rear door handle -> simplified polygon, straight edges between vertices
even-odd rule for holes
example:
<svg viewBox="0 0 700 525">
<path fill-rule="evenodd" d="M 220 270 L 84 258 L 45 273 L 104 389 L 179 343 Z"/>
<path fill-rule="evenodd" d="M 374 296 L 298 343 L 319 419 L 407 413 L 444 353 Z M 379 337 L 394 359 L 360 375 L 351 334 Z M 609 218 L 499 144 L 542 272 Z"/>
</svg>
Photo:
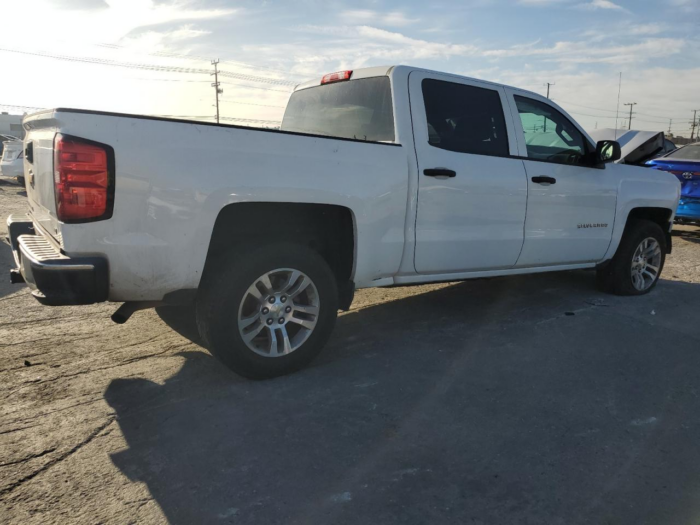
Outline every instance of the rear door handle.
<svg viewBox="0 0 700 525">
<path fill-rule="evenodd" d="M 533 183 L 544 184 L 554 184 L 556 183 L 556 179 L 552 177 L 546 176 L 536 176 L 531 179 Z"/>
<path fill-rule="evenodd" d="M 423 173 L 427 176 L 436 177 L 447 177 L 451 178 L 456 176 L 456 171 L 444 168 L 434 168 L 432 169 L 425 169 Z"/>
</svg>

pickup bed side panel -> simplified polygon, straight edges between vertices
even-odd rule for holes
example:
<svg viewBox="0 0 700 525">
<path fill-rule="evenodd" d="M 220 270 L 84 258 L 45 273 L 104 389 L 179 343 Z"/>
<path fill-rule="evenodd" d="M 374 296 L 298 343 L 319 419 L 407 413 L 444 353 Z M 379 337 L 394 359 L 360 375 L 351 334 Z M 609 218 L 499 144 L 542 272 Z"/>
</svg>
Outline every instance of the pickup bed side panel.
<svg viewBox="0 0 700 525">
<path fill-rule="evenodd" d="M 110 269 L 110 300 L 159 300 L 169 292 L 198 287 L 216 218 L 223 206 L 243 202 L 280 202 L 333 204 L 350 208 L 355 221 L 356 245 L 354 280 L 358 287 L 372 286 L 373 281 L 394 275 L 398 270 L 402 257 L 407 198 L 408 160 L 405 149 L 400 146 L 304 136 L 250 129 L 60 111 L 54 115 L 62 132 L 112 145 L 116 156 L 116 185 L 114 214 L 110 220 L 95 223 L 61 226 L 64 249 L 68 255 L 100 254 L 108 258 Z"/>
</svg>

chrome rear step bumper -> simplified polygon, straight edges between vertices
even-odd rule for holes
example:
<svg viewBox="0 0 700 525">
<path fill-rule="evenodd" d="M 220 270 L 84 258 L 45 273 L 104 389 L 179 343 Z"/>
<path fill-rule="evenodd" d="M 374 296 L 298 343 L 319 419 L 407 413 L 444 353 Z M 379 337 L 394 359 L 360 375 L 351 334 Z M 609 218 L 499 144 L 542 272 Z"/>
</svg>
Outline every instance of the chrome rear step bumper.
<svg viewBox="0 0 700 525">
<path fill-rule="evenodd" d="M 30 218 L 26 215 L 20 216 L 11 215 L 7 221 L 14 258 L 18 268 L 11 270 L 11 279 L 15 282 L 19 281 L 18 272 L 32 290 L 32 295 L 43 304 L 55 306 L 64 305 L 90 304 L 107 300 L 108 292 L 108 269 L 106 260 L 101 257 L 88 257 L 72 258 L 63 253 L 42 235 L 36 235 Z"/>
</svg>

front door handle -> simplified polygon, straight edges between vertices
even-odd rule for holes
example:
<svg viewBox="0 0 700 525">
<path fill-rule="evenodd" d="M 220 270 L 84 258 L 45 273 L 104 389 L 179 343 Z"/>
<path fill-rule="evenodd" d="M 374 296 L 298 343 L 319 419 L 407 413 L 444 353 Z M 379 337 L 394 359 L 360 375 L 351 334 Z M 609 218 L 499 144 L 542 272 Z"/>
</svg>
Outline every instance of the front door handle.
<svg viewBox="0 0 700 525">
<path fill-rule="evenodd" d="M 434 168 L 432 169 L 425 169 L 423 173 L 427 176 L 436 177 L 446 177 L 451 178 L 456 176 L 456 171 L 444 168 Z"/>
<path fill-rule="evenodd" d="M 554 184 L 556 183 L 556 179 L 552 177 L 546 176 L 536 176 L 531 179 L 533 183 L 544 184 Z"/>
</svg>

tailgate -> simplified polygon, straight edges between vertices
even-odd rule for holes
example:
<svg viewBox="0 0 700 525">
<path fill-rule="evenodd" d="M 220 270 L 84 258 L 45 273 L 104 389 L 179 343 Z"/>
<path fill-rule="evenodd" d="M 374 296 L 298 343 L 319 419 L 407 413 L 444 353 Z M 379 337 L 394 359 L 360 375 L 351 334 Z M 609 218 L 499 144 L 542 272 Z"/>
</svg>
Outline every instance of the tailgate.
<svg viewBox="0 0 700 525">
<path fill-rule="evenodd" d="M 24 121 L 27 128 L 27 133 L 24 140 L 24 147 L 28 153 L 25 155 L 24 166 L 25 182 L 31 216 L 35 224 L 39 225 L 43 231 L 60 242 L 60 235 L 59 224 L 56 217 L 56 208 L 54 188 L 53 163 L 53 155 L 54 139 L 58 130 L 54 111 L 39 113 L 26 117 Z"/>
</svg>

